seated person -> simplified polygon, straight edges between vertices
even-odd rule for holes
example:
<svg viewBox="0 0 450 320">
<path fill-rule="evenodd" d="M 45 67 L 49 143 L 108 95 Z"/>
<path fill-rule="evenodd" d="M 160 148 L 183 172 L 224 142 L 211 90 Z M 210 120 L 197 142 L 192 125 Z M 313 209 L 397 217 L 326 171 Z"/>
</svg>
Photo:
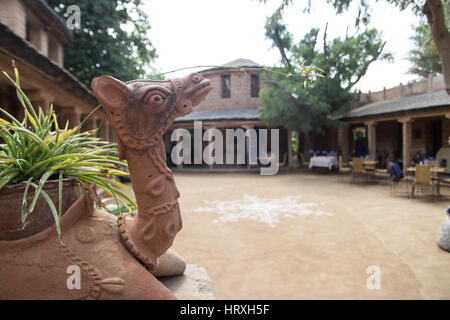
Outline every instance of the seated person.
<svg viewBox="0 0 450 320">
<path fill-rule="evenodd" d="M 404 176 L 403 172 L 399 165 L 396 162 L 392 162 L 392 163 L 389 168 L 389 173 L 392 180 L 397 182 L 401 180 Z"/>
</svg>

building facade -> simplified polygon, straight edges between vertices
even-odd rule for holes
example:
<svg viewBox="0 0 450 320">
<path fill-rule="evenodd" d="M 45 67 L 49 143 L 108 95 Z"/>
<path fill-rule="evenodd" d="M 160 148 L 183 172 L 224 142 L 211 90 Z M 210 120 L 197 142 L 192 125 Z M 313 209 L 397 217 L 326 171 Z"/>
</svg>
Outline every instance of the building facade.
<svg viewBox="0 0 450 320">
<path fill-rule="evenodd" d="M 188 130 L 194 137 L 194 123 L 201 121 L 203 133 L 209 129 L 216 129 L 221 131 L 223 137 L 226 137 L 226 129 L 242 130 L 253 129 L 259 138 L 260 129 L 268 129 L 266 123 L 260 119 L 258 109 L 263 105 L 258 93 L 264 84 L 260 77 L 264 67 L 248 59 L 237 59 L 226 64 L 222 67 L 204 70 L 198 73 L 211 81 L 213 89 L 201 104 L 195 108 L 191 114 L 176 119 L 174 123 L 166 135 L 166 150 L 170 151 L 176 142 L 171 141 L 172 131 L 181 128 Z M 238 163 L 238 159 L 232 164 L 226 164 L 225 158 L 222 165 L 217 163 L 210 165 L 204 164 L 184 163 L 179 167 L 218 168 L 246 168 L 257 167 L 261 164 L 259 160 L 254 166 L 250 160 L 250 137 L 247 136 L 242 144 L 236 139 L 233 144 L 235 157 L 239 148 L 245 149 L 245 156 L 244 163 Z M 279 157 L 280 167 L 290 165 L 291 131 L 279 126 Z M 268 130 L 268 152 L 271 153 L 270 136 L 270 130 Z M 209 141 L 203 141 L 203 149 L 208 145 Z M 224 140 L 224 149 L 228 148 Z M 224 158 L 227 150 L 223 150 Z M 258 141 L 253 142 L 258 146 Z M 256 153 L 259 155 L 259 148 Z"/>
<path fill-rule="evenodd" d="M 362 131 L 367 140 L 367 152 L 372 155 L 383 154 L 389 156 L 392 160 L 402 163 L 406 160 L 406 167 L 410 166 L 412 160 L 416 154 L 421 154 L 427 158 L 431 157 L 435 158 L 439 150 L 449 147 L 448 142 L 450 135 L 450 96 L 446 93 L 444 81 L 442 76 L 431 76 L 426 80 L 420 81 L 383 90 L 379 92 L 369 93 L 361 95 L 357 102 L 358 106 L 340 119 L 348 123 L 348 128 L 340 129 L 338 133 L 338 147 L 342 153 L 344 160 L 349 160 L 352 156 L 354 147 L 355 131 Z"/>
<path fill-rule="evenodd" d="M 12 59 L 18 68 L 21 76 L 21 86 L 34 106 L 39 106 L 46 110 L 52 105 L 62 127 L 68 120 L 71 128 L 77 125 L 99 104 L 92 92 L 64 68 L 64 47 L 72 45 L 72 35 L 65 22 L 42 0 L 0 0 L 0 68 L 11 74 Z M 23 117 L 23 111 L 17 99 L 14 87 L 2 76 L 0 80 L 0 105 L 13 115 L 19 118 Z M 113 140 L 114 137 L 107 114 L 100 108 L 95 114 L 84 123 L 83 130 L 88 130 L 99 128 L 99 136 L 107 140 Z"/>
</svg>

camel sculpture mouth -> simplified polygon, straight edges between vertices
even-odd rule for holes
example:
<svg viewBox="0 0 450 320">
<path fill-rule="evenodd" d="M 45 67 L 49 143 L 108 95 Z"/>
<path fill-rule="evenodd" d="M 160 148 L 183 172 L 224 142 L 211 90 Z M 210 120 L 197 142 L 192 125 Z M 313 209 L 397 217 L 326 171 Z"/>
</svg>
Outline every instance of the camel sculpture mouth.
<svg viewBox="0 0 450 320">
<path fill-rule="evenodd" d="M 211 81 L 207 79 L 203 79 L 201 83 L 196 87 L 194 89 L 190 95 L 190 98 L 194 107 L 198 105 L 208 94 L 212 89 L 213 88 L 210 82 Z"/>
<path fill-rule="evenodd" d="M 192 112 L 193 108 L 200 104 L 203 100 L 213 88 L 211 85 L 210 80 L 204 78 L 200 78 L 202 79 L 191 88 L 187 90 L 177 90 L 177 87 L 175 87 L 175 92 L 181 96 L 180 103 L 177 104 L 176 109 L 179 116 L 183 116 L 187 115 Z"/>
</svg>

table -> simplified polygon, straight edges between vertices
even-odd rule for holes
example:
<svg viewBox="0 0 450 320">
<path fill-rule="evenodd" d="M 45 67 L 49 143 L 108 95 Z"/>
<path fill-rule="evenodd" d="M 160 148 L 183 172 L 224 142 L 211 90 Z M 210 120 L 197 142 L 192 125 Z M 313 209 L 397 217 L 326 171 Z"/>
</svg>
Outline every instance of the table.
<svg viewBox="0 0 450 320">
<path fill-rule="evenodd" d="M 446 168 L 437 167 L 433 167 L 430 169 L 431 173 L 445 173 Z M 406 171 L 410 173 L 415 173 L 416 171 L 416 167 L 408 167 Z"/>
<path fill-rule="evenodd" d="M 332 168 L 337 168 L 337 158 L 334 156 L 314 156 L 310 158 L 309 169 L 311 169 L 314 167 L 326 167 L 330 170 L 334 169 Z"/>
</svg>

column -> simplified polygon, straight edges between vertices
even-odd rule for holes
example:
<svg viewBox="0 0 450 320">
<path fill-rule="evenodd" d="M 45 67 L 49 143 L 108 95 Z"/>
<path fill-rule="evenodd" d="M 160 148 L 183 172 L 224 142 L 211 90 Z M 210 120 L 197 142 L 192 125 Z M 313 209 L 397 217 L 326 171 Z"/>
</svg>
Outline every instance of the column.
<svg viewBox="0 0 450 320">
<path fill-rule="evenodd" d="M 376 122 L 374 121 L 373 121 L 364 122 L 368 129 L 368 148 L 369 154 L 373 155 L 372 156 L 372 159 L 375 160 L 376 156 Z"/>
<path fill-rule="evenodd" d="M 38 105 L 43 110 L 46 115 L 49 112 L 50 106 L 54 101 L 54 97 L 49 94 L 46 93 L 39 89 L 29 89 L 27 90 L 23 90 L 26 96 L 30 99 L 31 103 L 36 111 L 36 112 L 39 110 Z"/>
<path fill-rule="evenodd" d="M 344 162 L 348 161 L 349 157 L 349 129 L 347 128 L 339 128 L 338 131 L 338 145 L 341 150 L 342 154 L 342 157 Z"/>
<path fill-rule="evenodd" d="M 403 164 L 403 170 L 405 170 L 409 167 L 411 166 L 412 148 L 412 119 L 408 117 L 398 119 L 398 121 L 402 123 L 402 140 L 403 148 L 402 152 Z"/>
<path fill-rule="evenodd" d="M 287 152 L 287 162 L 288 168 L 292 168 L 292 129 L 288 128 L 290 129 L 287 129 L 287 141 L 288 145 Z"/>
<path fill-rule="evenodd" d="M 64 112 L 65 114 L 65 120 L 66 118 L 68 122 L 69 120 L 69 128 L 73 128 L 79 125 L 80 123 L 80 112 L 79 112 L 77 107 L 71 107 L 66 109 L 68 110 Z"/>
<path fill-rule="evenodd" d="M 103 140 L 109 140 L 109 124 L 107 119 L 100 119 L 100 128 L 99 137 Z"/>
<path fill-rule="evenodd" d="M 112 124 L 109 120 L 107 123 L 108 129 L 108 140 L 112 142 L 116 142 L 116 138 L 114 129 L 113 128 Z"/>
<path fill-rule="evenodd" d="M 88 131 L 96 129 L 96 120 L 97 120 L 95 116 L 93 115 L 91 115 L 91 117 L 85 120 L 83 126 L 82 130 L 84 131 Z M 86 114 L 85 116 L 87 116 Z"/>
</svg>

